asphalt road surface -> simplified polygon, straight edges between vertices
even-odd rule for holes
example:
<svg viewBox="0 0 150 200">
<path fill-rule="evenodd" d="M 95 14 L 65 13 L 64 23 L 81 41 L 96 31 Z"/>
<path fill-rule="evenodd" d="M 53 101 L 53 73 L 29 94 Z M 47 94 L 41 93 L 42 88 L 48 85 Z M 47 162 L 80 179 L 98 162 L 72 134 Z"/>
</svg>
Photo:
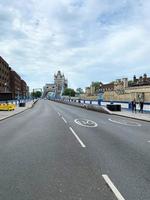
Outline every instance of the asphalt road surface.
<svg viewBox="0 0 150 200">
<path fill-rule="evenodd" d="M 75 107 L 57 103 L 46 100 L 40 100 L 32 109 L 13 117 L 0 122 L 0 200 L 118 200 L 150 200 L 150 123 L 111 115 L 108 115 Z"/>
</svg>

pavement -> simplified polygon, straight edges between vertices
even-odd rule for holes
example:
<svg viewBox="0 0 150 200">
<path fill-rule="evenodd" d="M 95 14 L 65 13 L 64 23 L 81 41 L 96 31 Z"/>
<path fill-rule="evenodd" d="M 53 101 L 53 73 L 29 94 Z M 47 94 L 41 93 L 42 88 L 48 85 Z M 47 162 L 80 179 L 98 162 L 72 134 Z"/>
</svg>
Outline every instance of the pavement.
<svg viewBox="0 0 150 200">
<path fill-rule="evenodd" d="M 140 120 L 146 121 L 150 122 L 150 112 L 139 113 L 138 110 L 136 113 L 132 113 L 132 111 L 123 109 L 121 110 L 123 111 L 119 112 L 114 111 L 116 112 L 112 112 L 110 113 L 116 115 L 130 118 Z"/>
<path fill-rule="evenodd" d="M 18 105 L 14 111 L 0 111 L 0 120 L 4 120 L 5 119 L 13 116 L 25 111 L 26 110 L 32 108 L 34 102 L 32 101 L 28 101 L 30 102 L 27 102 L 25 107 L 19 107 Z"/>
<path fill-rule="evenodd" d="M 104 114 L 76 107 L 40 99 L 33 108 L 0 122 L 0 199 L 11 200 L 118 200 L 150 200 L 150 153 L 150 123 L 143 121 L 135 120 L 113 115 Z"/>
</svg>

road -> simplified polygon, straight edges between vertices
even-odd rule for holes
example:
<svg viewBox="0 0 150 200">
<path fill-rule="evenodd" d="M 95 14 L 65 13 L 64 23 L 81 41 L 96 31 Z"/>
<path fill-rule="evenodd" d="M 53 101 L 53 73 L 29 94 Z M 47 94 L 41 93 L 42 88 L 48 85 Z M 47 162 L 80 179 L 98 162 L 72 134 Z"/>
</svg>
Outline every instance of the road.
<svg viewBox="0 0 150 200">
<path fill-rule="evenodd" d="M 0 122 L 0 200 L 94 200 L 150 200 L 150 123 L 141 121 L 134 120 L 116 116 L 104 114 L 58 103 L 45 100 L 40 100 L 32 109 L 13 117 Z"/>
</svg>

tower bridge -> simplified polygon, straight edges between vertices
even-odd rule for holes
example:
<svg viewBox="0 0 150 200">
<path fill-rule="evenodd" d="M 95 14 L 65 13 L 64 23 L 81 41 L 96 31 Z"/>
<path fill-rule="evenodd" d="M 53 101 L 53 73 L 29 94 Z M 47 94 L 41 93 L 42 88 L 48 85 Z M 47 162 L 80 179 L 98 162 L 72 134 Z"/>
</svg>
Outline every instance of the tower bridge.
<svg viewBox="0 0 150 200">
<path fill-rule="evenodd" d="M 43 98 L 47 96 L 49 92 L 54 98 L 60 98 L 62 95 L 64 91 L 64 89 L 68 87 L 68 81 L 65 77 L 64 74 L 61 73 L 61 71 L 58 71 L 57 74 L 54 74 L 54 83 L 47 83 L 43 88 Z"/>
</svg>

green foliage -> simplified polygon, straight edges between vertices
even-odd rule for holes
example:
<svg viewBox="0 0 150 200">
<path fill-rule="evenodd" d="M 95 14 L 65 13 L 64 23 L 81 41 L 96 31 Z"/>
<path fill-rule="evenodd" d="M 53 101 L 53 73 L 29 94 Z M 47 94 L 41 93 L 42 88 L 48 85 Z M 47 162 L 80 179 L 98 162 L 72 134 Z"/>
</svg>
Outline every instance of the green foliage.
<svg viewBox="0 0 150 200">
<path fill-rule="evenodd" d="M 42 94 L 41 91 L 35 91 L 37 92 L 32 92 L 31 94 L 32 98 L 40 98 Z"/>
<path fill-rule="evenodd" d="M 70 96 L 70 97 L 74 97 L 76 93 L 74 90 L 75 89 L 70 88 L 66 88 L 64 91 L 63 95 Z"/>
<path fill-rule="evenodd" d="M 92 82 L 92 86 L 96 87 L 95 88 L 95 91 L 98 91 L 100 87 L 100 82 Z"/>
<path fill-rule="evenodd" d="M 81 94 L 85 93 L 84 92 L 82 88 L 77 88 L 76 91 L 76 93 Z"/>
<path fill-rule="evenodd" d="M 128 83 L 130 85 L 134 82 L 131 80 L 129 80 Z"/>
</svg>

